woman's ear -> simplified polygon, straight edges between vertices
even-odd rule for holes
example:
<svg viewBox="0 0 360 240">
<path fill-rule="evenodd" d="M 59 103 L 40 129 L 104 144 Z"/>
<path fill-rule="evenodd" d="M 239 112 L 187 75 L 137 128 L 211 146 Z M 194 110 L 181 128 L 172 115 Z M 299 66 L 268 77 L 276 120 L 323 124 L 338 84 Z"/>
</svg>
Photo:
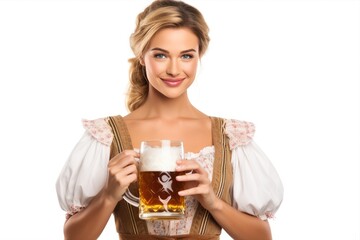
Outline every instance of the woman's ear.
<svg viewBox="0 0 360 240">
<path fill-rule="evenodd" d="M 141 57 L 140 56 L 139 61 L 142 66 L 145 66 L 144 62 L 143 57 Z"/>
</svg>

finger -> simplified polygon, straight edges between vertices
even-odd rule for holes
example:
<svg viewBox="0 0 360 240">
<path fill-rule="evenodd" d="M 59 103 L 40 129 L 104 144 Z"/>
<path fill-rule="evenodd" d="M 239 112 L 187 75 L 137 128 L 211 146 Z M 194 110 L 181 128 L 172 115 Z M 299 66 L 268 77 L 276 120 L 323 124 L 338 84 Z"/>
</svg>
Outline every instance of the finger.
<svg viewBox="0 0 360 240">
<path fill-rule="evenodd" d="M 201 174 L 203 174 L 207 172 L 194 160 L 178 160 L 177 163 L 176 171 L 195 171 Z"/>
<path fill-rule="evenodd" d="M 207 188 L 198 187 L 194 187 L 194 188 L 187 189 L 179 191 L 178 194 L 178 195 L 183 196 L 189 196 L 193 195 L 208 194 L 209 192 L 210 191 L 205 189 Z"/>
<path fill-rule="evenodd" d="M 124 168 L 119 171 L 116 171 L 116 169 L 111 169 L 109 172 L 109 178 L 111 181 L 115 181 L 121 186 L 127 186 L 132 182 L 136 181 L 137 179 L 137 170 L 135 166 L 129 166 L 125 168 Z M 130 180 L 127 179 L 130 177 Z"/>
<path fill-rule="evenodd" d="M 124 188 L 122 189 L 128 188 L 128 187 L 131 183 L 136 181 L 137 179 L 137 175 L 135 174 L 128 174 L 130 175 L 122 176 L 118 176 L 114 179 L 111 181 L 110 185 L 117 188 L 117 187 Z"/>
<path fill-rule="evenodd" d="M 133 150 L 125 150 L 121 152 L 114 156 L 116 157 L 112 158 L 115 160 L 118 160 L 127 156 L 133 156 L 135 158 L 139 158 L 140 154 L 139 156 L 139 153 Z M 110 162 L 112 160 L 111 158 Z"/>
<path fill-rule="evenodd" d="M 134 159 L 139 157 L 139 153 L 136 152 L 132 150 L 126 150 L 118 154 L 113 158 L 109 161 L 108 166 L 110 167 L 115 165 L 119 165 L 124 166 L 134 163 L 137 163 L 136 159 Z"/>
<path fill-rule="evenodd" d="M 193 186 L 194 184 L 197 186 L 205 186 L 210 185 L 210 181 L 207 175 L 208 174 L 189 174 L 185 175 L 180 175 L 176 177 L 176 180 L 180 182 L 185 182 L 185 183 L 189 182 L 189 183 L 193 182 Z"/>
<path fill-rule="evenodd" d="M 109 175 L 110 175 L 114 176 L 120 174 L 124 174 L 122 175 L 128 174 L 132 171 L 136 172 L 137 167 L 136 163 L 132 162 L 127 163 L 129 164 L 124 164 L 124 163 L 116 165 L 109 167 L 108 168 Z M 128 170 L 130 167 L 131 171 Z"/>
<path fill-rule="evenodd" d="M 130 165 L 126 167 L 123 169 L 123 175 L 125 176 L 134 174 L 137 175 L 137 167 L 134 165 Z"/>
<path fill-rule="evenodd" d="M 117 178 L 117 181 L 121 184 L 119 185 L 126 186 L 130 185 L 130 183 L 138 181 L 137 180 L 137 175 L 136 173 L 133 173 L 123 176 Z"/>
<path fill-rule="evenodd" d="M 135 164 L 131 164 L 124 167 L 122 167 L 118 165 L 114 166 L 110 168 L 109 169 L 109 174 L 113 176 L 116 176 L 116 178 L 120 178 L 131 174 L 136 174 L 137 176 L 137 166 Z"/>
<path fill-rule="evenodd" d="M 129 160 L 126 160 L 116 165 L 115 165 L 108 167 L 108 169 L 115 173 L 120 172 L 129 167 L 133 168 L 131 169 L 135 169 L 134 171 L 136 172 L 138 167 L 138 163 L 136 161 L 129 159 L 131 160 L 127 159 Z"/>
<path fill-rule="evenodd" d="M 185 170 L 194 169 L 198 167 L 198 165 L 195 161 L 191 160 L 178 160 L 177 163 L 177 167 L 176 169 L 181 171 Z"/>
</svg>

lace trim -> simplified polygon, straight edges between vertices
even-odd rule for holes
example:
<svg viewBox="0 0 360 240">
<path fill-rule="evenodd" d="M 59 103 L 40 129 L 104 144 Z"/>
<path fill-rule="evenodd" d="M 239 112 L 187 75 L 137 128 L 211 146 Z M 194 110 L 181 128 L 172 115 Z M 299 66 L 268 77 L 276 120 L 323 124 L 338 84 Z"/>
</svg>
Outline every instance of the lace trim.
<svg viewBox="0 0 360 240">
<path fill-rule="evenodd" d="M 195 153 L 196 152 L 187 152 L 185 153 L 185 157 L 186 159 L 190 159 L 197 158 L 202 155 L 207 155 L 212 154 L 216 151 L 215 150 L 214 146 L 207 146 L 203 148 L 200 151 Z M 139 152 L 140 150 L 138 148 L 134 148 L 134 151 Z"/>
<path fill-rule="evenodd" d="M 189 152 L 185 153 L 185 158 L 190 159 L 197 158 L 202 155 L 207 155 L 212 154 L 216 151 L 215 150 L 214 146 L 207 146 L 205 147 L 198 152 L 197 153 L 191 152 Z"/>
<path fill-rule="evenodd" d="M 68 219 L 82 210 L 86 208 L 85 206 L 78 206 L 72 205 L 70 209 L 66 214 L 66 220 L 68 220 Z"/>
<path fill-rule="evenodd" d="M 263 215 L 259 215 L 258 218 L 262 219 L 260 220 L 274 219 L 275 217 L 273 213 L 269 211 L 265 212 Z"/>
</svg>

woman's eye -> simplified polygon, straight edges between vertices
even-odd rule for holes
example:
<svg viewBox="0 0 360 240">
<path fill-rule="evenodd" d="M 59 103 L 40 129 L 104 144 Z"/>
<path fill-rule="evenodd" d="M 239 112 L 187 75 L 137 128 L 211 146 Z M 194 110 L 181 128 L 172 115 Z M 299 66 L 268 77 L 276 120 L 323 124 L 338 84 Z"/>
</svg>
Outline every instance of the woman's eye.
<svg viewBox="0 0 360 240">
<path fill-rule="evenodd" d="M 183 57 L 181 58 L 188 60 L 188 59 L 192 59 L 193 57 L 193 56 L 189 54 L 185 54 L 181 56 Z"/>
<path fill-rule="evenodd" d="M 154 57 L 159 59 L 163 59 L 167 57 L 163 54 L 155 54 Z"/>
</svg>

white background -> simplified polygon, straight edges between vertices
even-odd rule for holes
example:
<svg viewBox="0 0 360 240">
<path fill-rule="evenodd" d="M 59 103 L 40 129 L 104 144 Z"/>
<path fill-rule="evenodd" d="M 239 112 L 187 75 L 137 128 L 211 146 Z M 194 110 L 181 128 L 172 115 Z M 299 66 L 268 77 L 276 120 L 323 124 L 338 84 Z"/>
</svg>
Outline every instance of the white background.
<svg viewBox="0 0 360 240">
<path fill-rule="evenodd" d="M 190 89 L 191 100 L 198 108 L 210 115 L 252 121 L 257 125 L 256 141 L 272 160 L 282 178 L 285 189 L 284 201 L 275 219 L 270 221 L 274 240 L 360 239 L 359 226 L 359 107 L 359 54 L 360 2 L 347 0 L 281 1 L 194 1 L 187 1 L 202 10 L 211 30 L 211 41 L 209 50 L 203 58 L 197 81 Z M 118 114 L 126 115 L 124 102 L 128 76 L 128 60 L 131 56 L 128 39 L 134 27 L 136 15 L 148 5 L 150 1 L 45 1 L 0 1 L 0 144 L 1 150 L 0 173 L 0 214 L 1 222 L 0 239 L 62 239 L 64 215 L 57 202 L 55 181 L 70 152 L 83 133 L 80 119 L 85 118 L 91 119 Z M 118 239 L 112 218 L 100 239 Z M 223 233 L 222 239 L 231 239 Z"/>
</svg>

